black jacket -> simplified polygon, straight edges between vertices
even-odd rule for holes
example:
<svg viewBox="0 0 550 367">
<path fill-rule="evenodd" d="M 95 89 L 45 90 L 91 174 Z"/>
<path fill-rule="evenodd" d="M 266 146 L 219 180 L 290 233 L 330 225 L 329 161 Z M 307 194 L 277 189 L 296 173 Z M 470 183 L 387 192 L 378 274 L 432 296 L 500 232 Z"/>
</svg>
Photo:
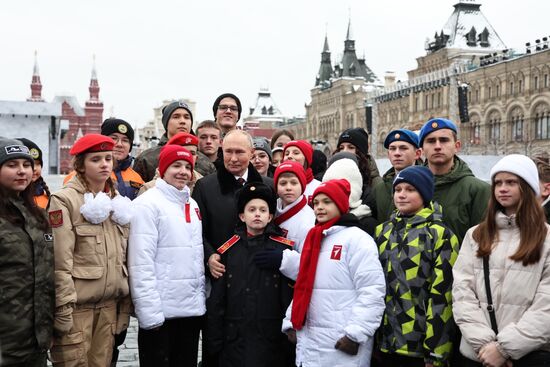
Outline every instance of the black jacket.
<svg viewBox="0 0 550 367">
<path fill-rule="evenodd" d="M 277 226 L 270 223 L 262 235 L 247 238 L 245 226 L 240 226 L 235 233 L 239 238 L 233 237 L 232 245 L 221 254 L 226 270 L 224 276 L 212 282 L 212 293 L 207 301 L 208 337 L 208 350 L 219 355 L 220 367 L 271 367 L 294 366 L 293 346 L 287 341 L 286 335 L 281 332 L 282 321 L 292 298 L 293 292 L 290 280 L 286 278 L 277 270 L 262 270 L 255 265 L 254 256 L 257 252 L 270 248 L 282 251 L 291 247 L 272 236 L 282 236 L 284 232 Z"/>
<path fill-rule="evenodd" d="M 219 165 L 216 172 L 200 179 L 195 184 L 192 196 L 198 204 L 202 218 L 203 233 L 204 255 L 205 263 L 216 250 L 220 246 L 229 238 L 234 234 L 235 228 L 238 222 L 237 203 L 235 194 L 241 187 L 236 180 L 233 174 L 227 171 L 223 165 Z M 260 176 L 251 163 L 248 165 L 248 178 L 247 182 L 263 182 L 273 188 L 273 181 L 269 178 Z"/>
</svg>

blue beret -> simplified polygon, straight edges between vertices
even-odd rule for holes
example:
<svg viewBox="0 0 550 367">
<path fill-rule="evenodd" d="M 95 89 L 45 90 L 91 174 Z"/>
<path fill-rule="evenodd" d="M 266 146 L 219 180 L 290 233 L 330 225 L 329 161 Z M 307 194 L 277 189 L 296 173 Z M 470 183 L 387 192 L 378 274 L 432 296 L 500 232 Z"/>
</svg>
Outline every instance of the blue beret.
<svg viewBox="0 0 550 367">
<path fill-rule="evenodd" d="M 437 130 L 444 129 L 449 129 L 457 133 L 458 133 L 456 125 L 450 120 L 442 118 L 434 118 L 425 123 L 423 127 L 421 128 L 419 136 L 419 144 L 421 148 L 423 146 L 423 142 L 426 136 L 433 132 Z"/>
<path fill-rule="evenodd" d="M 418 135 L 414 132 L 410 130 L 406 129 L 398 129 L 390 132 L 387 136 L 384 142 L 384 147 L 388 150 L 390 144 L 395 141 L 403 141 L 411 144 L 417 148 L 419 148 L 419 140 Z"/>
</svg>

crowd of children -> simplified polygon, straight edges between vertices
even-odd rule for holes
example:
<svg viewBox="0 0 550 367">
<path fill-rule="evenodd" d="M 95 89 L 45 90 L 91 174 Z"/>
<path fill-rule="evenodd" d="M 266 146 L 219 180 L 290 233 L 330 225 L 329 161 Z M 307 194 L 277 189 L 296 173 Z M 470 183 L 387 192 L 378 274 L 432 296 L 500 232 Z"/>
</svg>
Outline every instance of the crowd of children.
<svg viewBox="0 0 550 367">
<path fill-rule="evenodd" d="M 196 366 L 199 352 L 199 336 L 202 331 L 202 363 L 204 367 L 277 366 L 425 366 L 549 366 L 550 360 L 550 239 L 544 208 L 548 202 L 548 160 L 515 154 L 503 157 L 491 170 L 490 189 L 476 179 L 456 153 L 460 145 L 453 122 L 443 119 L 429 120 L 419 134 L 404 129 L 391 131 L 385 143 L 393 167 L 381 179 L 368 149 L 368 134 L 361 128 L 348 129 L 339 136 L 337 152 L 321 171 L 323 180 L 315 180 L 313 147 L 306 141 L 294 139 L 291 132 L 281 131 L 268 140 L 257 139 L 223 124 L 203 126 L 210 135 L 224 134 L 218 153 L 208 143 L 208 156 L 200 151 L 201 142 L 191 129 L 193 117 L 186 104 L 178 101 L 162 110 L 167 135 L 157 150 L 144 152 L 139 167 L 147 168 L 149 183 L 132 169 L 133 130 L 127 122 L 117 119 L 105 120 L 100 134 L 85 134 L 72 146 L 73 170 L 60 190 L 51 194 L 41 174 L 42 150 L 28 139 L 0 139 L 0 298 L 0 345 L 3 365 L 46 366 L 47 352 L 54 366 L 107 366 L 116 364 L 119 344 L 123 343 L 131 314 L 139 321 L 138 341 L 140 366 Z M 217 98 L 213 112 L 219 120 L 240 114 L 240 100 L 230 93 Z M 480 223 L 463 232 L 473 215 L 478 216 L 487 206 Z M 196 168 L 201 160 L 201 168 L 214 166 L 217 171 L 204 177 Z M 421 147 L 428 161 L 418 161 Z"/>
</svg>

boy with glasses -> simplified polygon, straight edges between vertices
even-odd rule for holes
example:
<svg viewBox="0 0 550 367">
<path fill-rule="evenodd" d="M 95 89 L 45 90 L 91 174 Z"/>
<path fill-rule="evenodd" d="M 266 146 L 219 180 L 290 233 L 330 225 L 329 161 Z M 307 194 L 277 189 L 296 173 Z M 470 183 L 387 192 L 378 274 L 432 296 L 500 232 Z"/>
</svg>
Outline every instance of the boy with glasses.
<svg viewBox="0 0 550 367">
<path fill-rule="evenodd" d="M 242 108 L 239 98 L 233 94 L 229 93 L 225 93 L 217 97 L 213 105 L 213 112 L 216 122 L 220 128 L 222 138 L 230 131 L 236 129 L 236 125 L 241 116 Z"/>
</svg>

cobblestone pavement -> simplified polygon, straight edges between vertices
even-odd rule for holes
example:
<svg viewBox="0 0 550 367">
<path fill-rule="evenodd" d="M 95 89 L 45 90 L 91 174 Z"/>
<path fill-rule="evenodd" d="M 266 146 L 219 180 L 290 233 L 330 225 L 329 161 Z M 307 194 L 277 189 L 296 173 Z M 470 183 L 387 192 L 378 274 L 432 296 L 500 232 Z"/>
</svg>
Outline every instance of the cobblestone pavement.
<svg viewBox="0 0 550 367">
<path fill-rule="evenodd" d="M 138 323 L 136 318 L 132 317 L 130 323 L 127 334 L 124 344 L 119 347 L 119 356 L 117 366 L 124 367 L 130 367 L 139 366 L 138 345 L 137 337 L 138 331 Z"/>
</svg>

